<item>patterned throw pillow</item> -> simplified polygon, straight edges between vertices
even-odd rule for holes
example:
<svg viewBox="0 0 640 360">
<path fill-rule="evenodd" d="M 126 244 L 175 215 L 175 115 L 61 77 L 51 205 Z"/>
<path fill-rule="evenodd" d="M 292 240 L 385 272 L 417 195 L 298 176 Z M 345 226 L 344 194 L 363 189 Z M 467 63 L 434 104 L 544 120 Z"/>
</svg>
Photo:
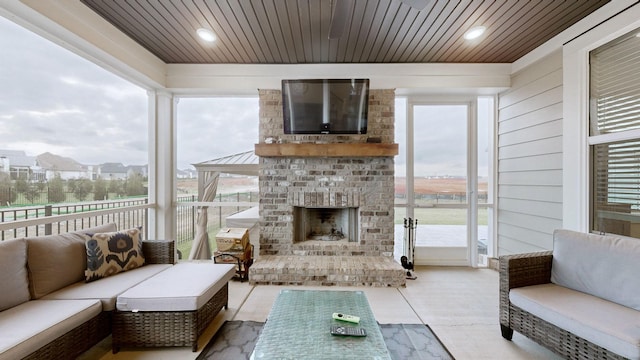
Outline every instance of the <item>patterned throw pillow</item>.
<svg viewBox="0 0 640 360">
<path fill-rule="evenodd" d="M 87 283 L 144 265 L 145 260 L 142 251 L 142 242 L 140 238 L 141 228 L 134 228 L 128 230 L 106 233 L 86 234 L 92 237 L 85 243 L 87 254 L 87 269 L 85 272 L 85 279 Z"/>
</svg>

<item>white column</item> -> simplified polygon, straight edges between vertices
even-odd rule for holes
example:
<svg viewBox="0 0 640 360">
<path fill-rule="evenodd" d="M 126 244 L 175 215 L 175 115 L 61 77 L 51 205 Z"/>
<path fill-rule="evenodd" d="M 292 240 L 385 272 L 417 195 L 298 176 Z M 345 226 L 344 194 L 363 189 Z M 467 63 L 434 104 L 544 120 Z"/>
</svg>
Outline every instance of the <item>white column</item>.
<svg viewBox="0 0 640 360">
<path fill-rule="evenodd" d="M 149 91 L 149 202 L 156 205 L 149 213 L 148 239 L 176 239 L 176 210 L 174 204 L 176 197 L 176 150 L 176 108 L 177 100 L 172 93 L 160 91 Z"/>
<path fill-rule="evenodd" d="M 467 211 L 467 232 L 469 261 L 469 265 L 474 268 L 478 267 L 478 172 L 478 133 L 477 118 L 478 112 L 477 105 L 478 99 L 476 98 L 468 103 L 467 112 L 467 190 L 467 202 L 469 207 Z"/>
</svg>

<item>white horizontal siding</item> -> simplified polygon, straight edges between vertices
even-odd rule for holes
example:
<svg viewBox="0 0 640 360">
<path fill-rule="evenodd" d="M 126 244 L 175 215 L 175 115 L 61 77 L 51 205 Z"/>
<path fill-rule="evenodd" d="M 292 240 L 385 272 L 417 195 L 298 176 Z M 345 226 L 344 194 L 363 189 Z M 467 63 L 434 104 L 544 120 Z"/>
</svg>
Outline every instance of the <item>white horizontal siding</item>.
<svg viewBox="0 0 640 360">
<path fill-rule="evenodd" d="M 536 93 L 533 90 L 529 92 L 530 97 L 507 107 L 501 108 L 502 115 L 502 119 L 506 120 L 518 116 L 539 110 L 557 103 L 562 100 L 562 87 L 559 86 L 540 93 Z M 544 104 L 544 106 L 540 105 Z"/>
<path fill-rule="evenodd" d="M 542 217 L 534 215 L 507 211 L 503 211 L 502 215 L 500 219 L 500 223 L 511 226 L 511 228 L 522 228 L 521 224 L 528 224 L 532 227 L 536 229 L 542 229 L 557 228 L 562 226 L 562 221 L 560 220 L 546 217 Z M 552 233 L 541 231 L 536 231 L 536 233 L 540 233 L 550 235 L 552 235 Z"/>
<path fill-rule="evenodd" d="M 514 185 L 504 184 L 499 187 L 498 196 L 507 199 L 516 199 L 547 202 L 557 202 L 559 198 L 562 198 L 562 188 L 557 186 L 525 185 Z"/>
<path fill-rule="evenodd" d="M 547 170 L 562 169 L 562 158 L 561 154 L 553 153 L 555 154 L 546 154 L 529 156 L 520 158 L 504 158 L 501 162 L 501 170 L 504 172 L 523 171 L 540 170 Z"/>
<path fill-rule="evenodd" d="M 531 82 L 523 84 L 527 86 L 522 86 L 522 80 L 516 81 L 512 84 L 512 90 L 505 94 L 501 101 L 501 106 L 508 107 L 522 101 L 530 99 L 531 94 L 546 94 L 562 86 L 562 69 L 558 69 Z M 561 98 L 555 100 L 561 100 Z"/>
<path fill-rule="evenodd" d="M 498 242 L 505 245 L 500 247 L 500 250 L 504 256 L 504 254 L 517 254 L 535 252 L 542 251 L 539 245 L 533 245 L 525 241 L 521 241 L 521 237 L 515 238 L 510 237 L 502 235 L 498 235 Z"/>
<path fill-rule="evenodd" d="M 561 67 L 563 54 L 561 49 L 558 50 L 550 54 L 516 73 L 517 76 L 512 76 L 511 83 L 512 90 L 519 89 L 525 85 L 533 83 L 537 80 L 554 71 L 563 68 Z M 551 65 L 551 72 L 549 70 Z M 511 93 L 514 91 L 508 91 Z"/>
<path fill-rule="evenodd" d="M 498 148 L 498 156 L 499 160 L 514 158 L 522 158 L 532 156 L 554 153 L 562 153 L 562 137 L 557 137 L 540 139 L 524 143 L 516 144 L 509 146 L 503 146 Z"/>
<path fill-rule="evenodd" d="M 501 201 L 500 209 L 517 213 L 526 214 L 547 218 L 556 219 L 561 218 L 562 212 L 562 204 L 557 202 L 545 201 L 534 201 L 526 199 L 515 199 L 503 198 Z M 540 231 L 544 231 L 550 233 L 556 229 L 540 229 Z M 523 223 L 524 224 L 518 224 L 525 229 L 531 225 Z"/>
<path fill-rule="evenodd" d="M 560 136 L 562 133 L 562 125 L 561 121 L 558 120 L 549 122 L 534 126 L 512 131 L 507 133 L 500 134 L 498 146 L 502 147 L 503 146 L 515 145 L 538 140 L 546 138 Z"/>
<path fill-rule="evenodd" d="M 512 87 L 499 95 L 498 106 L 499 111 L 498 122 L 498 227 L 497 231 L 499 255 L 537 251 L 552 249 L 552 232 L 562 226 L 562 94 L 562 57 L 560 52 L 556 52 L 512 76 Z"/>
<path fill-rule="evenodd" d="M 500 247 L 501 252 L 505 254 L 524 253 L 542 251 L 547 248 L 553 248 L 552 234 L 545 233 L 523 228 L 516 227 L 506 224 L 499 223 L 499 227 L 503 229 L 498 239 L 502 244 Z"/>
<path fill-rule="evenodd" d="M 562 119 L 562 103 L 556 103 L 549 106 L 524 114 L 501 121 L 500 133 L 506 133 L 542 124 L 548 122 Z"/>
<path fill-rule="evenodd" d="M 506 184 L 511 185 L 527 185 L 534 186 L 538 185 L 551 186 L 562 186 L 562 170 L 540 170 L 538 171 L 505 172 L 500 174 L 498 184 L 502 185 Z M 524 187 L 522 191 L 527 191 Z"/>
</svg>

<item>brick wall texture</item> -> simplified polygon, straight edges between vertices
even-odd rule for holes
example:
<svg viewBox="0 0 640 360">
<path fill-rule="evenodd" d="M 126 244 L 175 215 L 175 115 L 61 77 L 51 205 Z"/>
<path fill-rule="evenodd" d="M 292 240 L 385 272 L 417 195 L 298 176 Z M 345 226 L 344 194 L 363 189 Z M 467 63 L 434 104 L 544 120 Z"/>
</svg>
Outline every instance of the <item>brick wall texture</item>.
<svg viewBox="0 0 640 360">
<path fill-rule="evenodd" d="M 393 256 L 394 232 L 394 157 L 260 157 L 261 168 L 259 177 L 261 222 L 260 255 L 287 255 L 300 254 L 300 250 L 304 245 L 302 239 L 294 239 L 294 206 L 321 207 L 358 207 L 360 231 L 356 246 L 348 246 L 349 254 L 369 256 Z M 382 143 L 394 143 L 394 90 L 370 90 L 369 105 L 368 134 L 364 135 L 283 135 L 281 90 L 260 90 L 260 142 L 301 143 L 323 142 L 362 143 L 369 137 L 380 138 Z"/>
</svg>

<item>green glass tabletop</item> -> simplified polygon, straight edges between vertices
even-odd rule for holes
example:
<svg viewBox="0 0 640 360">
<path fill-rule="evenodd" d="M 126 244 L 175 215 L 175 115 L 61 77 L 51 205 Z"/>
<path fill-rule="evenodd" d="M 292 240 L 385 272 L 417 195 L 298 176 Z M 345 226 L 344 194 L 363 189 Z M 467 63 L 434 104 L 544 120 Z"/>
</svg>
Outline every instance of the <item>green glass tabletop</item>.
<svg viewBox="0 0 640 360">
<path fill-rule="evenodd" d="M 256 344 L 252 358 L 257 360 L 268 359 L 391 359 L 378 325 L 370 308 L 365 294 L 361 291 L 282 290 L 274 303 Z M 333 324 L 348 327 L 363 327 L 368 335 L 364 337 L 348 337 L 331 335 L 330 329 Z M 332 319 L 332 313 L 341 313 L 360 317 L 360 322 L 356 324 Z"/>
</svg>

